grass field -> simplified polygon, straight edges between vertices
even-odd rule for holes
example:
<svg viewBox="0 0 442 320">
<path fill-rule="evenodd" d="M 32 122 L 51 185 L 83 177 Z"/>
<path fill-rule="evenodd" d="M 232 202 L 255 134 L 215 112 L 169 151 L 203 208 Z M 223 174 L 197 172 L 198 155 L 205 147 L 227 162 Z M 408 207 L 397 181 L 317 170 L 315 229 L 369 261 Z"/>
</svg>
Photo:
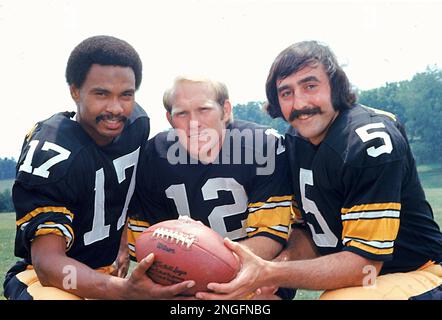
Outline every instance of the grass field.
<svg viewBox="0 0 442 320">
<path fill-rule="evenodd" d="M 5 274 L 8 269 L 15 263 L 16 259 L 13 254 L 14 241 L 15 231 L 15 213 L 0 213 L 0 289 L 1 294 L 0 299 L 3 299 L 3 283 Z"/>
<path fill-rule="evenodd" d="M 442 165 L 435 165 L 431 166 L 422 166 L 418 168 L 422 184 L 424 187 L 427 198 L 433 209 L 436 221 L 438 222 L 439 226 L 442 226 Z M 13 255 L 13 245 L 15 233 L 15 213 L 0 213 L 0 282 L 3 283 L 5 273 L 12 265 L 16 260 Z M 317 291 L 298 290 L 296 299 L 317 299 L 321 292 Z M 6 188 L 11 188 L 13 180 L 4 180 L 0 182 L 0 191 L 2 191 Z M 0 285 L 0 299 L 3 299 L 3 289 Z"/>
</svg>

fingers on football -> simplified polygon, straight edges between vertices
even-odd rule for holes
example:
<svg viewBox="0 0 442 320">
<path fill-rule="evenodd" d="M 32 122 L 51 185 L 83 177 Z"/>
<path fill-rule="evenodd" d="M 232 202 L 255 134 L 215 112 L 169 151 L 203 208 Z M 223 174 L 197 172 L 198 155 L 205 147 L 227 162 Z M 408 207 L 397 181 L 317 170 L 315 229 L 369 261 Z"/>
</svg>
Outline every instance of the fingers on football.
<svg viewBox="0 0 442 320">
<path fill-rule="evenodd" d="M 195 285 L 195 281 L 191 280 L 188 280 L 172 285 L 161 288 L 164 290 L 163 294 L 165 298 L 170 298 L 178 295 L 182 293 L 186 290 L 193 287 Z"/>
<path fill-rule="evenodd" d="M 154 259 L 154 255 L 155 254 L 151 253 L 150 254 L 140 261 L 134 269 L 132 273 L 133 275 L 134 276 L 138 278 L 145 276 L 146 273 L 148 269 L 152 266 Z"/>
<path fill-rule="evenodd" d="M 229 248 L 231 250 L 238 256 L 240 257 L 240 260 L 244 260 L 243 259 L 251 254 L 250 250 L 248 249 L 244 246 L 237 242 L 235 242 L 227 238 L 225 238 L 224 241 L 225 246 Z"/>
<path fill-rule="evenodd" d="M 215 283 L 213 282 L 208 284 L 207 287 L 210 291 L 212 291 L 216 293 L 228 294 L 236 292 L 239 292 L 243 286 L 244 285 L 241 279 L 241 277 L 237 278 L 235 278 L 235 279 L 228 283 Z"/>
</svg>

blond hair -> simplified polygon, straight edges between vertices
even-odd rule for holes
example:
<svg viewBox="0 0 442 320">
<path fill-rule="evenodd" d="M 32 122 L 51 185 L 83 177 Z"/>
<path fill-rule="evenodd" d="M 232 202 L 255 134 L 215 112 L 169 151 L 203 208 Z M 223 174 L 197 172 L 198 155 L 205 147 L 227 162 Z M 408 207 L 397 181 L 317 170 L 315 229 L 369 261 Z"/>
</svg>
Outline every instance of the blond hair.
<svg viewBox="0 0 442 320">
<path fill-rule="evenodd" d="M 203 84 L 207 85 L 211 89 L 214 94 L 214 101 L 219 104 L 220 107 L 223 108 L 225 101 L 229 99 L 229 95 L 227 87 L 224 83 L 206 78 L 198 77 L 179 76 L 174 79 L 172 86 L 164 92 L 163 97 L 163 105 L 167 111 L 167 112 L 171 113 L 174 102 L 175 96 L 175 92 L 178 86 L 184 83 Z M 233 115 L 232 113 L 228 121 L 229 122 L 233 122 Z"/>
</svg>

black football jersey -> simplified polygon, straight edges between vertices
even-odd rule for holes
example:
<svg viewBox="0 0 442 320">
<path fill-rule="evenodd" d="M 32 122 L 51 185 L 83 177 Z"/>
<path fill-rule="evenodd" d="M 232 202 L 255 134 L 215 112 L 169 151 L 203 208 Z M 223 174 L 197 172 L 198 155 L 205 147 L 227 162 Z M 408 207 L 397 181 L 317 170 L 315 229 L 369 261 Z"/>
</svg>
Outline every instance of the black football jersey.
<svg viewBox="0 0 442 320">
<path fill-rule="evenodd" d="M 161 133 L 150 140 L 141 156 L 138 169 L 136 190 L 130 207 L 129 230 L 129 248 L 134 258 L 134 242 L 137 235 L 149 226 L 164 220 L 175 219 L 182 215 L 186 215 L 202 222 L 223 236 L 234 240 L 238 240 L 259 235 L 269 237 L 284 244 L 288 235 L 290 222 L 291 192 L 285 148 L 283 144 L 283 138 L 272 129 L 241 121 L 235 121 L 227 126 L 226 137 L 217 159 L 212 163 L 205 164 L 191 157 L 178 141 L 173 130 Z"/>
<path fill-rule="evenodd" d="M 321 254 L 328 254 L 344 250 L 348 250 L 370 259 L 384 261 L 381 273 L 413 270 L 424 264 L 429 260 L 438 261 L 442 260 L 442 235 L 433 217 L 432 210 L 426 199 L 417 174 L 416 167 L 403 126 L 397 120 L 394 115 L 378 110 L 359 105 L 341 112 L 331 126 L 324 140 L 316 146 L 299 136 L 295 129 L 290 128 L 286 136 L 287 153 L 291 168 L 295 199 L 304 221 L 308 225 L 317 248 Z"/>
<path fill-rule="evenodd" d="M 38 235 L 55 234 L 64 238 L 66 242 L 66 254 L 92 268 L 107 266 L 113 263 L 117 255 L 121 236 L 126 220 L 128 206 L 135 187 L 135 175 L 141 147 L 147 140 L 149 132 L 149 119 L 142 108 L 136 105 L 121 134 L 110 144 L 100 148 L 73 118 L 75 113 L 59 113 L 44 121 L 38 123 L 25 139 L 17 166 L 17 174 L 13 189 L 13 197 L 17 218 L 17 230 L 15 242 L 15 256 L 24 258 L 26 263 L 32 264 L 30 250 L 31 241 Z"/>
</svg>

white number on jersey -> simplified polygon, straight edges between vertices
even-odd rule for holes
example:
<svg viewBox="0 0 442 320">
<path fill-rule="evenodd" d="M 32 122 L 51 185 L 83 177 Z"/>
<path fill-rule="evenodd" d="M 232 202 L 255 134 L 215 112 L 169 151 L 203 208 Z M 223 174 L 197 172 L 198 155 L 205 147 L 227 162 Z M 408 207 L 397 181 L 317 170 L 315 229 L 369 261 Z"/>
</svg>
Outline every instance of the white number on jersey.
<svg viewBox="0 0 442 320">
<path fill-rule="evenodd" d="M 53 150 L 59 154 L 53 157 L 52 157 L 40 166 L 36 168 L 32 168 L 32 160 L 38 144 L 39 144 L 39 140 L 32 140 L 29 144 L 29 149 L 25 159 L 19 169 L 19 171 L 23 171 L 31 174 L 45 178 L 48 178 L 50 173 L 49 170 L 51 167 L 69 158 L 71 152 L 68 150 L 56 144 L 46 141 L 44 143 L 41 149 L 43 151 Z"/>
<path fill-rule="evenodd" d="M 315 244 L 319 247 L 336 247 L 338 241 L 337 237 L 333 234 L 314 201 L 307 198 L 306 195 L 306 185 L 313 186 L 313 171 L 301 168 L 300 171 L 299 179 L 301 194 L 301 198 L 303 209 L 306 213 L 312 213 L 321 228 L 323 233 L 316 233 L 313 225 L 307 222 L 312 234 Z"/>
<path fill-rule="evenodd" d="M 225 217 L 231 216 L 244 213 L 247 209 L 248 202 L 248 198 L 243 186 L 237 182 L 234 178 L 223 178 L 221 177 L 208 179 L 201 189 L 202 195 L 205 201 L 216 199 L 218 198 L 218 191 L 231 191 L 234 200 L 233 204 L 226 205 L 215 207 L 208 216 L 208 220 L 211 228 L 217 232 L 222 236 L 233 240 L 247 236 L 246 235 L 245 226 L 245 220 L 241 221 L 241 228 L 228 232 L 224 222 Z M 183 184 L 179 184 L 177 185 L 171 185 L 166 191 L 166 196 L 174 201 L 177 211 L 180 216 L 190 216 L 190 212 L 185 185 Z"/>
<path fill-rule="evenodd" d="M 105 182 L 105 177 L 103 167 L 96 172 L 95 185 L 95 192 L 94 215 L 92 229 L 84 234 L 84 244 L 88 245 L 106 238 L 109 237 L 110 225 L 105 225 L 105 194 L 104 190 Z M 126 175 L 125 170 L 132 166 L 134 167 L 133 172 L 126 197 L 125 203 L 117 224 L 117 230 L 119 230 L 125 223 L 129 203 L 134 191 L 136 171 L 137 167 L 140 148 L 138 148 L 131 153 L 125 155 L 114 160 L 113 163 L 118 178 L 118 182 L 121 183 L 126 179 Z"/>
<path fill-rule="evenodd" d="M 378 147 L 373 146 L 367 149 L 367 154 L 372 157 L 377 157 L 382 154 L 386 153 L 388 154 L 392 152 L 393 148 L 392 144 L 391 139 L 388 133 L 384 131 L 380 131 L 368 132 L 370 130 L 374 129 L 385 128 L 385 124 L 381 123 L 374 123 L 363 126 L 355 130 L 355 131 L 359 136 L 363 142 L 366 142 L 377 138 L 381 138 L 384 142 L 384 144 Z"/>
</svg>

